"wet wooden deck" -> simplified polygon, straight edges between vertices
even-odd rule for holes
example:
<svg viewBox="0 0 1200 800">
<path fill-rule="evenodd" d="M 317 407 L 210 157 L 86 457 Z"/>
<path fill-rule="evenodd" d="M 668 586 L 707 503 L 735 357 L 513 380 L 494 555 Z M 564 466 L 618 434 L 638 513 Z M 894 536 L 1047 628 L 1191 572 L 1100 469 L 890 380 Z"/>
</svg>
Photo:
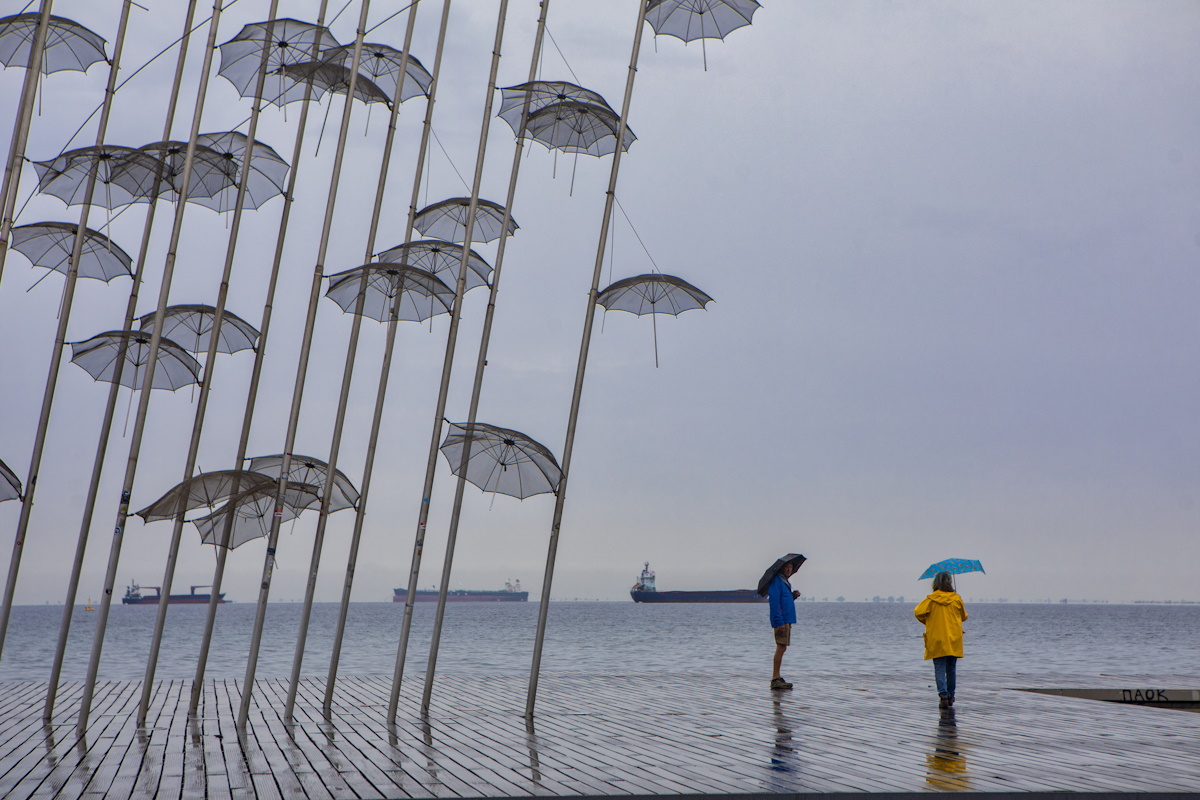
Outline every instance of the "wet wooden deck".
<svg viewBox="0 0 1200 800">
<path fill-rule="evenodd" d="M 332 720 L 321 718 L 322 682 L 312 679 L 301 688 L 295 725 L 283 724 L 286 681 L 260 680 L 247 733 L 240 741 L 234 726 L 240 691 L 233 680 L 207 683 L 202 719 L 187 720 L 188 681 L 158 683 L 148 728 L 135 727 L 138 682 L 110 682 L 100 686 L 87 739 L 78 743 L 73 730 L 80 685 L 63 686 L 53 726 L 41 725 L 45 683 L 0 682 L 0 798 L 205 798 L 345 798 L 787 794 L 855 792 L 873 794 L 966 790 L 1000 794 L 1200 792 L 1200 714 L 1011 690 L 1033 686 L 1196 689 L 1195 676 L 1022 678 L 960 674 L 960 698 L 952 714 L 938 711 L 932 690 L 906 676 L 796 674 L 794 692 L 770 692 L 765 681 L 739 676 L 551 676 L 542 678 L 538 717 L 530 728 L 522 717 L 525 683 L 521 677 L 440 676 L 428 725 L 419 719 L 420 676 L 407 680 L 394 738 L 383 721 L 389 682 L 383 678 L 348 678 L 339 683 Z"/>
</svg>

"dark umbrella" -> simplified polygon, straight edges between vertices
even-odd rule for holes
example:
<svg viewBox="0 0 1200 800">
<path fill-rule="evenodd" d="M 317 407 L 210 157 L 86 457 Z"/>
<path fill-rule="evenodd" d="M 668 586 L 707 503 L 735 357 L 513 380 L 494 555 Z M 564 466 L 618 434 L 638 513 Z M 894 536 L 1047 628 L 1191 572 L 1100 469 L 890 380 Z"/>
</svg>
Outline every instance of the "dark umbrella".
<svg viewBox="0 0 1200 800">
<path fill-rule="evenodd" d="M 787 564 L 792 564 L 796 570 L 806 561 L 806 557 L 800 554 L 792 553 L 776 560 L 773 565 L 766 570 L 758 583 L 757 591 L 760 596 L 766 596 L 768 591 L 768 587 L 777 573 Z"/>
</svg>

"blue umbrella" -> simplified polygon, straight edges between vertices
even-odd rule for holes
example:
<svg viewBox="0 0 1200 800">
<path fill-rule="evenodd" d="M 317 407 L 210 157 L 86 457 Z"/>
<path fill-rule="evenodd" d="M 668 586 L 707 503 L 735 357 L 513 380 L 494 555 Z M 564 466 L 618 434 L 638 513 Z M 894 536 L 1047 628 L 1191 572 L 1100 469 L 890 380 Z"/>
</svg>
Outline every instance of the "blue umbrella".
<svg viewBox="0 0 1200 800">
<path fill-rule="evenodd" d="M 959 574 L 978 571 L 985 572 L 980 561 L 957 558 L 951 558 L 932 564 L 920 576 L 918 580 L 929 578 L 940 572 L 946 572 L 952 574 Z"/>
</svg>

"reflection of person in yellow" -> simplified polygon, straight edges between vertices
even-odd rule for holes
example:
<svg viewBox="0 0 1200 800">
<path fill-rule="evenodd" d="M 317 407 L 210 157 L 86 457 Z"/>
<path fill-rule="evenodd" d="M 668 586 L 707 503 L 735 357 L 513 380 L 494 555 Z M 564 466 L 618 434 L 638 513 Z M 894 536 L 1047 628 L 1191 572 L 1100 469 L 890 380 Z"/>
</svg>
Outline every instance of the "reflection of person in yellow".
<svg viewBox="0 0 1200 800">
<path fill-rule="evenodd" d="M 941 712 L 932 752 L 926 753 L 926 781 L 936 789 L 961 791 L 970 789 L 966 761 L 957 738 L 957 731 L 954 709 L 948 708 Z"/>
<path fill-rule="evenodd" d="M 933 659 L 940 708 L 948 708 L 954 704 L 956 685 L 956 661 L 963 656 L 963 633 L 962 624 L 968 617 L 960 597 L 954 590 L 950 573 L 940 572 L 933 577 L 932 593 L 922 600 L 914 610 L 915 618 L 925 625 L 924 641 L 925 645 L 924 659 Z"/>
</svg>

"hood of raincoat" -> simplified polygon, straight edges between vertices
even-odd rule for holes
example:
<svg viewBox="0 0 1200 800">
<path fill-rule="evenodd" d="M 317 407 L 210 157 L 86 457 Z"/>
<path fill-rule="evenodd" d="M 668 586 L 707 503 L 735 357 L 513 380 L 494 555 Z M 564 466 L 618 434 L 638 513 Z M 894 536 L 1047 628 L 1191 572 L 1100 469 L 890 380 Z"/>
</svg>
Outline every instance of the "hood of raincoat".
<svg viewBox="0 0 1200 800">
<path fill-rule="evenodd" d="M 953 605 L 956 601 L 961 604 L 961 597 L 955 592 L 934 591 L 929 595 L 927 599 L 934 603 L 946 606 Z"/>
</svg>

